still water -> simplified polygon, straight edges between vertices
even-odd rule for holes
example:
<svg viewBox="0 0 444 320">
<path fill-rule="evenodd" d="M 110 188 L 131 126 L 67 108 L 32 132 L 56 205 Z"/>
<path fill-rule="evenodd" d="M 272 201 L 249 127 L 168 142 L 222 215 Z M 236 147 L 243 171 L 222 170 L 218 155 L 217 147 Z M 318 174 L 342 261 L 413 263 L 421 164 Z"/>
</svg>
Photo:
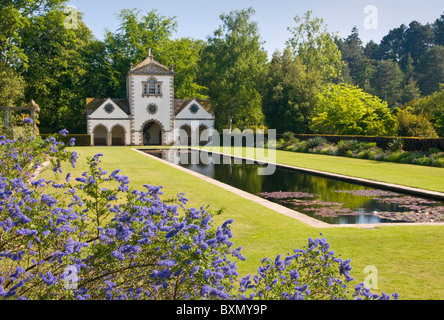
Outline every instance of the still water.
<svg viewBox="0 0 444 320">
<path fill-rule="evenodd" d="M 309 174 L 299 171 L 278 166 L 273 175 L 258 175 L 258 168 L 265 167 L 257 163 L 253 164 L 231 158 L 214 153 L 210 155 L 210 161 L 195 161 L 201 159 L 199 151 L 181 150 L 147 150 L 142 151 L 176 164 L 247 192 L 267 199 L 312 217 L 330 224 L 366 224 L 400 222 L 444 222 L 444 203 L 437 201 L 363 186 L 335 179 Z"/>
</svg>

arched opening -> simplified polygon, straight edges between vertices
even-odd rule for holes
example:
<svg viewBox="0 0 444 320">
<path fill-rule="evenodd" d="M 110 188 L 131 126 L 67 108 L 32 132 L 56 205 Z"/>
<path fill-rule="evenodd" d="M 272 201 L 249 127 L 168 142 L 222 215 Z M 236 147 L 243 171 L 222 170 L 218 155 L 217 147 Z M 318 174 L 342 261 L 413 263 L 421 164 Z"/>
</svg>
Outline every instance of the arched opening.
<svg viewBox="0 0 444 320">
<path fill-rule="evenodd" d="M 118 125 L 113 128 L 111 133 L 112 139 L 112 145 L 115 146 L 124 146 L 125 144 L 125 132 L 123 127 L 119 125 Z"/>
<path fill-rule="evenodd" d="M 163 131 L 161 127 L 157 122 L 153 121 L 151 121 L 146 124 L 143 129 L 143 145 L 162 145 L 162 143 Z"/>
<path fill-rule="evenodd" d="M 210 130 L 204 125 L 200 125 L 199 128 L 198 133 L 199 131 L 199 145 L 204 145 L 210 142 Z"/>
<path fill-rule="evenodd" d="M 191 128 L 189 125 L 185 124 L 186 125 L 181 126 L 180 131 L 179 141 L 180 145 L 189 146 L 191 146 L 192 138 L 192 133 Z"/>
<path fill-rule="evenodd" d="M 108 134 L 107 128 L 102 125 L 98 125 L 94 130 L 93 135 L 94 133 L 94 145 L 97 146 L 107 146 L 108 144 L 107 138 Z"/>
</svg>

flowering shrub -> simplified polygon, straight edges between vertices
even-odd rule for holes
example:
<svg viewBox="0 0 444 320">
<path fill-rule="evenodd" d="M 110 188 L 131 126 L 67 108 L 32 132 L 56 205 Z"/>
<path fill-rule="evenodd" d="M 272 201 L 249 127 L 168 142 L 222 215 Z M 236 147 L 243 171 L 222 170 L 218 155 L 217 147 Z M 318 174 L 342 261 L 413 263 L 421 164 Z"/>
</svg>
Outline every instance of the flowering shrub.
<svg viewBox="0 0 444 320">
<path fill-rule="evenodd" d="M 200 299 L 391 299 L 390 295 L 374 296 L 362 284 L 350 289 L 347 285 L 350 280 L 350 261 L 336 258 L 325 239 L 309 240 L 308 249 L 298 251 L 282 260 L 280 255 L 275 260 L 263 259 L 256 276 L 239 277 L 235 260 L 245 260 L 241 253 L 241 248 L 233 248 L 231 225 L 233 221 L 229 220 L 216 228 L 210 211 L 205 208 L 187 208 L 185 194 L 179 194 L 175 203 L 161 201 L 161 187 L 145 185 L 143 192 L 129 188 L 129 179 L 118 170 L 108 173 L 100 167 L 101 153 L 87 159 L 89 169 L 79 177 L 72 177 L 70 173 L 63 174 L 60 163 L 68 161 L 74 167 L 78 156 L 53 137 L 43 140 L 30 134 L 15 140 L 0 137 L 1 156 L 0 187 L 0 299 L 9 299 Z M 41 169 L 45 160 L 56 175 L 55 182 L 34 176 L 35 170 Z"/>
</svg>

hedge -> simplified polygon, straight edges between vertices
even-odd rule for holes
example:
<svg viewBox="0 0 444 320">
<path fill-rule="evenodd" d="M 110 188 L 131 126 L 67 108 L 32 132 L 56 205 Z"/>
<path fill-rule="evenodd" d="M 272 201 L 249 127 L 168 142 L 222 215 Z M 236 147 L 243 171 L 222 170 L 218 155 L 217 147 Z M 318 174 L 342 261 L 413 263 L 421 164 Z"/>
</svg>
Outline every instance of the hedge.
<svg viewBox="0 0 444 320">
<path fill-rule="evenodd" d="M 427 151 L 431 148 L 436 148 L 440 150 L 444 151 L 444 139 L 430 139 L 426 138 L 404 137 L 389 137 L 367 136 L 336 135 L 328 135 L 306 134 L 294 134 L 293 137 L 302 140 L 307 140 L 311 139 L 315 137 L 323 137 L 329 142 L 337 144 L 340 140 L 354 140 L 370 142 L 375 142 L 379 148 L 387 149 L 390 142 L 391 142 L 396 138 L 403 138 L 403 150 L 408 151 Z M 282 134 L 277 137 L 282 139 Z"/>
</svg>

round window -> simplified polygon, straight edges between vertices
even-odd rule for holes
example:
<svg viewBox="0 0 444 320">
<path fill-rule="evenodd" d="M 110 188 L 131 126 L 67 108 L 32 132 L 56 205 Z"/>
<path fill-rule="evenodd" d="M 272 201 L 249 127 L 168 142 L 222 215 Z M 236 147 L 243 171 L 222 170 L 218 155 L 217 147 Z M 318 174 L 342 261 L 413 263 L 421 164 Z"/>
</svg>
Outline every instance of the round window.
<svg viewBox="0 0 444 320">
<path fill-rule="evenodd" d="M 198 106 L 195 104 L 193 104 L 190 108 L 191 113 L 196 114 L 198 111 Z"/>
<path fill-rule="evenodd" d="M 112 113 L 114 111 L 114 107 L 113 105 L 109 103 L 110 104 L 105 105 L 105 108 L 104 108 L 107 113 Z"/>
<path fill-rule="evenodd" d="M 154 114 L 157 113 L 157 106 L 154 104 L 150 104 L 148 107 L 148 111 L 150 114 Z"/>
</svg>

